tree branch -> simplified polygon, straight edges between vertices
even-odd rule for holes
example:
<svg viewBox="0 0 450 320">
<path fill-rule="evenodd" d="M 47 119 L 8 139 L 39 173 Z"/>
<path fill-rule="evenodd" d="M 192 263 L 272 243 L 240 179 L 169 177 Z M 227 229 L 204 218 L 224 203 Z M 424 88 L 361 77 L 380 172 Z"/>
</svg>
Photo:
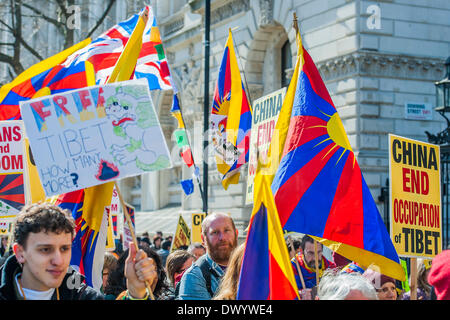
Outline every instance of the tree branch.
<svg viewBox="0 0 450 320">
<path fill-rule="evenodd" d="M 32 54 L 41 61 L 45 59 L 35 50 L 21 37 L 20 36 L 19 40 L 22 45 Z"/>
<path fill-rule="evenodd" d="M 101 25 L 108 14 L 110 10 L 114 4 L 116 0 L 109 0 L 109 1 L 108 5 L 103 14 L 97 22 L 95 26 L 89 31 L 86 37 L 86 38 L 91 36 L 100 25 Z"/>
<path fill-rule="evenodd" d="M 39 10 L 26 3 L 23 3 L 22 5 L 36 14 L 40 17 L 56 26 L 60 31 L 64 33 L 63 29 L 64 25 L 62 22 L 48 16 L 43 13 Z"/>
<path fill-rule="evenodd" d="M 4 25 L 5 26 L 9 29 L 9 31 L 13 33 L 14 31 L 14 29 L 9 25 L 1 19 L 0 20 L 0 24 Z"/>
<path fill-rule="evenodd" d="M 24 69 L 21 63 L 14 60 L 13 57 L 7 55 L 0 52 L 0 62 L 3 62 L 9 64 L 17 75 L 24 71 Z M 14 78 L 13 76 L 12 78 Z"/>
</svg>

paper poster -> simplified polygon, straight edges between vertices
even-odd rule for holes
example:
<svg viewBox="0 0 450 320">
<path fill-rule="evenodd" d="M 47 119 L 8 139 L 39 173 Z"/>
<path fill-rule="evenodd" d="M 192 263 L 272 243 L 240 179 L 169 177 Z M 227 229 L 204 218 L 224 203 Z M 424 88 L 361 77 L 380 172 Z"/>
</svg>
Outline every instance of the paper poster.
<svg viewBox="0 0 450 320">
<path fill-rule="evenodd" d="M 110 208 L 110 212 L 112 221 L 113 231 L 113 235 L 114 239 L 120 239 L 119 226 L 120 206 L 120 199 L 116 188 L 114 185 L 113 191 L 111 204 Z"/>
<path fill-rule="evenodd" d="M 134 241 L 133 240 L 133 234 L 135 234 L 135 229 L 136 231 L 135 224 L 135 208 L 130 205 L 126 204 L 125 204 L 128 215 L 130 219 L 132 229 L 131 230 L 124 212 L 123 234 L 123 244 L 124 250 L 129 249 L 129 243 Z"/>
<path fill-rule="evenodd" d="M 440 160 L 440 150 L 439 146 L 390 134 L 389 138 L 390 190 L 390 212 L 391 238 L 399 256 L 417 258 L 432 258 L 442 251 L 442 234 Z"/>
<path fill-rule="evenodd" d="M 170 168 L 172 164 L 166 143 L 148 88 L 147 80 L 133 80 L 98 86 L 94 86 L 20 102 L 21 112 L 40 179 L 46 195 L 50 196 L 68 192 L 147 172 Z"/>
<path fill-rule="evenodd" d="M 277 121 L 283 102 L 287 88 L 283 88 L 272 93 L 262 97 L 254 101 L 251 135 L 250 142 L 249 157 L 247 183 L 246 194 L 246 204 L 250 204 L 253 203 L 253 191 L 254 179 L 257 167 L 257 154 L 264 158 L 267 154 Z"/>
<path fill-rule="evenodd" d="M 8 221 L 5 219 L 0 219 L 0 236 L 4 236 L 11 235 L 12 233 L 12 229 L 13 223 L 12 221 Z"/>
<path fill-rule="evenodd" d="M 191 227 L 192 225 L 191 235 L 191 239 L 192 243 L 197 242 L 203 243 L 202 242 L 201 235 L 202 231 L 201 227 L 203 220 L 206 216 L 206 214 L 204 213 L 192 213 L 192 220 Z"/>
<path fill-rule="evenodd" d="M 23 121 L 0 121 L 0 219 L 10 218 L 14 218 L 25 204 L 24 170 L 24 146 Z"/>
</svg>

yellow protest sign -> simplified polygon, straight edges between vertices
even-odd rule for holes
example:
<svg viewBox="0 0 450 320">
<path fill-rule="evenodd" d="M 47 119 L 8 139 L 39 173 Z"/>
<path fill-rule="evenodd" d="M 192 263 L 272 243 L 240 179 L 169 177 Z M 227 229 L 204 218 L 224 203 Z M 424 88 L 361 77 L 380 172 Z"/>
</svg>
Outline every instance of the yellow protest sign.
<svg viewBox="0 0 450 320">
<path fill-rule="evenodd" d="M 204 213 L 192 213 L 192 222 L 191 227 L 192 225 L 191 240 L 193 242 L 202 242 L 201 235 L 202 230 L 201 227 L 203 220 L 206 216 L 206 214 Z"/>
<path fill-rule="evenodd" d="M 390 212 L 391 238 L 399 256 L 415 258 L 419 257 L 428 258 L 434 257 L 442 250 L 441 237 L 442 230 L 441 201 L 440 158 L 440 150 L 439 146 L 389 134 Z"/>
<path fill-rule="evenodd" d="M 172 252 L 178 249 L 182 246 L 189 246 L 190 244 L 191 231 L 187 224 L 186 223 L 181 214 L 180 215 L 175 234 L 173 240 L 170 252 Z"/>
</svg>

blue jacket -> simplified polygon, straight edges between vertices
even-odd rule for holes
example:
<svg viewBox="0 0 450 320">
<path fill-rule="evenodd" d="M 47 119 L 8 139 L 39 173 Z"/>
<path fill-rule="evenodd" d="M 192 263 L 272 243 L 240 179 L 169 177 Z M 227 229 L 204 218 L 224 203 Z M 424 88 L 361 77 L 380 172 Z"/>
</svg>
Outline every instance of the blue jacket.
<svg viewBox="0 0 450 320">
<path fill-rule="evenodd" d="M 190 268 L 186 270 L 182 277 L 180 281 L 179 288 L 179 294 L 176 299 L 179 300 L 210 300 L 212 297 L 208 291 L 206 285 L 206 281 L 199 266 L 201 262 L 206 259 L 208 263 L 212 270 L 211 275 L 211 289 L 215 294 L 219 286 L 220 281 L 224 274 L 224 272 L 220 266 L 212 260 L 209 254 L 205 254 L 196 261 Z"/>
</svg>

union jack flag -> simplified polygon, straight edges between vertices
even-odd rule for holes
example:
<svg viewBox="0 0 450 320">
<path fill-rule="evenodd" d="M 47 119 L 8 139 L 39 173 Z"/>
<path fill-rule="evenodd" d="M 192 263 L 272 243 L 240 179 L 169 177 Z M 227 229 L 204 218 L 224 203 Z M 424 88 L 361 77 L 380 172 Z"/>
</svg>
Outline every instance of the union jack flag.
<svg viewBox="0 0 450 320">
<path fill-rule="evenodd" d="M 96 84 L 104 84 L 109 78 L 139 19 L 140 13 L 134 15 L 127 20 L 119 23 L 111 28 L 94 40 L 91 44 L 69 56 L 65 63 L 70 64 L 79 61 L 89 61 L 93 66 L 95 72 Z M 160 89 L 165 90 L 172 89 L 170 70 L 167 61 L 164 51 L 157 22 L 151 6 L 147 6 L 141 11 L 148 10 L 148 20 L 143 33 L 142 42 L 142 47 L 136 65 L 132 79 L 137 79 L 144 78 L 148 80 L 150 90 Z"/>
</svg>

